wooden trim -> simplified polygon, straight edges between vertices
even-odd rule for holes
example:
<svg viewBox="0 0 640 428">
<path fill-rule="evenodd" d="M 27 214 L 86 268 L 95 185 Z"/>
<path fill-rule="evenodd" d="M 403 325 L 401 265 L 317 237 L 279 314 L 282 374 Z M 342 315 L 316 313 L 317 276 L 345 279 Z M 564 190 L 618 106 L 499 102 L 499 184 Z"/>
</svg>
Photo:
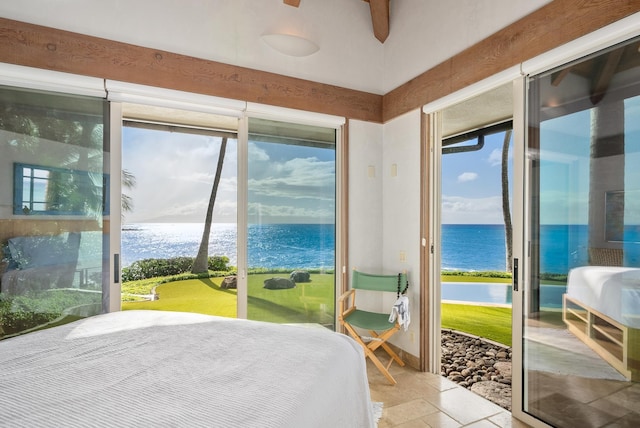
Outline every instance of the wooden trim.
<svg viewBox="0 0 640 428">
<path fill-rule="evenodd" d="M 595 2 L 584 0 L 556 0 L 548 4 L 391 91 L 383 96 L 187 56 L 16 21 L 0 18 L 0 62 L 8 63 L 179 90 L 346 117 L 370 122 L 383 123 L 559 46 L 640 11 L 640 0 L 603 0 Z"/>
<path fill-rule="evenodd" d="M 429 115 L 421 113 L 420 119 L 420 242 L 420 275 L 419 284 L 420 290 L 419 313 L 420 334 L 419 347 L 419 370 L 426 371 L 429 365 L 428 359 L 430 342 L 430 330 L 428 327 L 428 322 L 430 310 L 430 303 L 428 286 L 430 277 L 429 264 L 429 245 L 430 239 L 429 226 L 432 219 L 429 217 L 430 193 L 430 135 L 431 131 L 430 126 L 431 123 Z M 422 239 L 426 241 L 424 246 Z"/>
<path fill-rule="evenodd" d="M 299 7 L 300 3 L 300 0 L 283 0 L 284 4 L 295 7 Z"/>
<path fill-rule="evenodd" d="M 382 96 L 354 90 L 221 63 L 70 32 L 6 19 L 0 17 L 0 62 L 146 85 L 309 111 L 380 123 L 382 118 Z"/>
<path fill-rule="evenodd" d="M 341 132 L 342 141 L 338 147 L 340 151 L 342 162 L 340 166 L 340 188 L 340 230 L 338 235 L 340 242 L 341 253 L 340 254 L 340 260 L 337 267 L 340 269 L 340 274 L 342 279 L 341 283 L 340 296 L 349 290 L 349 245 L 349 144 L 349 118 L 342 127 Z M 344 327 L 341 325 L 337 325 L 337 330 L 344 333 Z"/>
<path fill-rule="evenodd" d="M 548 4 L 407 82 L 383 96 L 383 122 L 387 121 L 466 87 L 612 23 L 640 11 L 640 0 L 632 0 L 621 2 L 617 0 L 588 1 L 584 0 L 556 0 Z"/>
</svg>

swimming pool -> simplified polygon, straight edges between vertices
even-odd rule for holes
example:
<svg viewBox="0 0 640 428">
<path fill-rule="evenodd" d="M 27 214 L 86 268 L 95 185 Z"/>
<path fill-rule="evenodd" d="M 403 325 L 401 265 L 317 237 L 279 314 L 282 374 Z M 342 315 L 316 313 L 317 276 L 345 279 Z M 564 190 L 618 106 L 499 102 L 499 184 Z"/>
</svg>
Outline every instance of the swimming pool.
<svg viewBox="0 0 640 428">
<path fill-rule="evenodd" d="M 512 288 L 511 284 L 499 283 L 479 283 L 457 282 L 441 282 L 441 297 L 442 301 L 453 301 L 510 305 L 512 302 Z M 562 308 L 562 295 L 566 290 L 566 286 L 546 285 L 542 284 L 540 292 L 540 303 L 542 308 L 557 309 Z"/>
</svg>

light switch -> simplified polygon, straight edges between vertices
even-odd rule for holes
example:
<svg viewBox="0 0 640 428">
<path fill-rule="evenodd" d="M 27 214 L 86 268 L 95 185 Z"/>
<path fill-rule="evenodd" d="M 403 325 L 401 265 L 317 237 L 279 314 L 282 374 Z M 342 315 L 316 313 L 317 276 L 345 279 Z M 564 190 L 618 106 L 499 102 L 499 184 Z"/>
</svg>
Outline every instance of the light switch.
<svg viewBox="0 0 640 428">
<path fill-rule="evenodd" d="M 368 165 L 368 177 L 371 178 L 375 178 L 375 167 L 370 165 L 369 167 Z"/>
<path fill-rule="evenodd" d="M 391 165 L 391 177 L 396 177 L 397 175 L 397 163 L 396 165 L 395 163 Z"/>
</svg>

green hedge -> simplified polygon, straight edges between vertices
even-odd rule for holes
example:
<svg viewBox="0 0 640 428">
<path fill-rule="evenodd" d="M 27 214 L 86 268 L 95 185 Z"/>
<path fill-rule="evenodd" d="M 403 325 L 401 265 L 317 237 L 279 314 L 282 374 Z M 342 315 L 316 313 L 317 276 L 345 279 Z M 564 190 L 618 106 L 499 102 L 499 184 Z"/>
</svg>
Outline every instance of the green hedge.
<svg viewBox="0 0 640 428">
<path fill-rule="evenodd" d="M 167 259 L 145 259 L 134 262 L 130 266 L 122 268 L 122 282 L 134 281 L 156 277 L 169 276 L 190 272 L 195 257 L 176 257 Z M 215 256 L 208 259 L 208 266 L 209 270 L 218 271 L 228 271 L 229 258 L 225 256 Z"/>
<path fill-rule="evenodd" d="M 61 316 L 64 310 L 81 305 L 101 303 L 101 293 L 89 293 L 70 290 L 49 290 L 51 291 L 30 292 L 24 295 L 13 296 L 13 295 L 0 294 L 0 336 L 17 333 L 49 322 Z"/>
</svg>

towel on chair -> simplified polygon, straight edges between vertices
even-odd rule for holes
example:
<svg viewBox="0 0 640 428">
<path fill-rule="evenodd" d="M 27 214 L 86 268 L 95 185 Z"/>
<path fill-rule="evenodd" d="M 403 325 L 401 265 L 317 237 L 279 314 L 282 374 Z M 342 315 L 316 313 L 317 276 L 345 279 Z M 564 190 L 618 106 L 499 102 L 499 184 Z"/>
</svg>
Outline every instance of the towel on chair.
<svg viewBox="0 0 640 428">
<path fill-rule="evenodd" d="M 407 331 L 410 323 L 409 300 L 407 296 L 403 295 L 398 298 L 394 304 L 389 318 L 389 322 L 395 322 L 396 318 L 398 319 L 398 323 L 403 327 L 404 331 Z"/>
</svg>

